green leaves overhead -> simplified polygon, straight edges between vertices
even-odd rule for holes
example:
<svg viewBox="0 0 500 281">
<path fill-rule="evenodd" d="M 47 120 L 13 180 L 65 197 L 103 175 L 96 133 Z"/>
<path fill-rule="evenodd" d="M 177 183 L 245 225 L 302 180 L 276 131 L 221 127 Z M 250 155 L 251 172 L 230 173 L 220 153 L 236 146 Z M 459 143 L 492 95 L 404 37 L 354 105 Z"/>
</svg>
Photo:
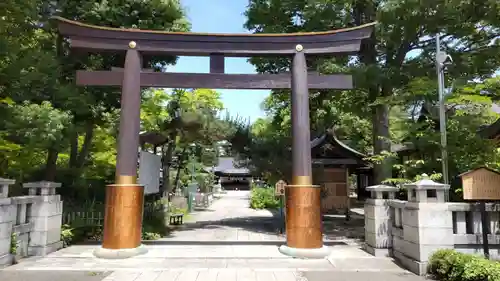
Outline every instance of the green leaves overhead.
<svg viewBox="0 0 500 281">
<path fill-rule="evenodd" d="M 112 175 L 115 150 L 115 136 L 117 132 L 117 113 L 120 107 L 120 90 L 115 88 L 93 87 L 77 87 L 75 83 L 76 70 L 87 69 L 94 70 L 109 69 L 114 66 L 123 67 L 123 55 L 77 53 L 69 48 L 68 42 L 57 33 L 56 27 L 50 17 L 56 15 L 91 24 L 105 26 L 180 31 L 188 31 L 190 27 L 179 1 L 169 0 L 140 1 L 136 0 L 43 1 L 39 0 L 14 1 L 8 0 L 0 3 L 0 84 L 0 129 L 1 143 L 14 149 L 0 151 L 0 175 L 18 177 L 25 171 L 36 180 L 46 179 L 55 180 L 54 175 L 67 186 L 79 186 L 91 177 L 106 181 Z M 171 56 L 144 58 L 150 67 L 161 68 L 167 64 L 174 63 L 176 58 Z M 143 122 L 146 128 L 157 125 L 156 119 L 168 119 L 168 115 L 151 117 L 158 111 L 147 112 Z M 23 152 L 32 154 L 32 159 L 25 158 Z M 16 144 L 23 148 L 16 151 Z M 32 170 L 45 171 L 37 174 Z"/>
<path fill-rule="evenodd" d="M 12 106 L 10 109 L 10 114 L 14 117 L 6 122 L 6 130 L 12 133 L 10 137 L 17 142 L 27 146 L 33 150 L 34 147 L 43 148 L 53 141 L 60 142 L 63 138 L 64 132 L 71 120 L 71 116 L 66 112 L 53 108 L 49 102 L 44 102 L 41 104 L 31 104 L 26 102 L 26 103 Z"/>
<path fill-rule="evenodd" d="M 392 155 L 390 143 L 410 143 L 418 149 L 409 164 L 395 162 L 395 175 L 411 179 L 420 172 L 432 173 L 440 171 L 439 134 L 435 118 L 422 123 L 414 122 L 421 116 L 423 104 L 435 109 L 437 105 L 437 92 L 436 71 L 434 63 L 435 47 L 435 35 L 439 32 L 444 50 L 452 56 L 454 62 L 446 68 L 446 87 L 453 92 L 447 99 L 448 108 L 453 108 L 448 114 L 448 139 L 451 172 L 455 174 L 480 163 L 491 163 L 496 161 L 496 152 L 489 141 L 480 138 L 476 133 L 480 126 L 491 122 L 498 116 L 491 111 L 491 101 L 497 101 L 498 88 L 495 82 L 498 78 L 488 79 L 500 66 L 499 48 L 500 12 L 498 1 L 444 1 L 381 1 L 285 0 L 281 1 L 263 0 L 251 0 L 246 12 L 247 18 L 246 27 L 255 33 L 268 32 L 273 33 L 328 30 L 354 26 L 373 21 L 378 21 L 373 38 L 364 42 L 358 55 L 347 58 L 310 58 L 308 62 L 310 69 L 326 73 L 348 72 L 354 75 L 356 89 L 349 91 L 310 91 L 311 127 L 314 132 L 319 133 L 334 125 L 341 138 L 349 140 L 351 145 L 364 152 L 374 151 L 374 157 L 381 157 L 380 165 L 375 165 L 376 181 L 392 178 L 389 161 L 383 160 Z M 280 138 L 284 143 L 289 142 L 290 126 L 290 94 L 287 90 L 272 93 L 264 105 L 269 118 L 260 124 L 254 135 L 261 142 L 278 148 L 276 138 Z M 259 72 L 279 72 L 288 71 L 290 61 L 286 59 L 259 59 L 251 59 Z M 260 144 L 247 154 L 256 154 L 253 161 L 259 164 L 264 144 Z M 281 152 L 269 149 L 269 153 L 290 155 L 280 146 Z M 283 166 L 284 162 L 277 161 L 264 167 Z M 275 138 L 265 136 L 266 131 Z"/>
</svg>

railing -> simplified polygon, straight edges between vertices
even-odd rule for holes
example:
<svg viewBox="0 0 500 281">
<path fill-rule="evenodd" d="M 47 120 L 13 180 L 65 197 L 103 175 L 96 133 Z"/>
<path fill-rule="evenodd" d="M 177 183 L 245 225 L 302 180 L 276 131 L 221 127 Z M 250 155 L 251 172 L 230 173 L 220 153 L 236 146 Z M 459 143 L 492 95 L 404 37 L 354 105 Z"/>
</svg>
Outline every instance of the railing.
<svg viewBox="0 0 500 281">
<path fill-rule="evenodd" d="M 13 259 L 17 259 L 28 256 L 42 256 L 57 250 L 62 247 L 62 241 L 60 240 L 61 232 L 62 202 L 59 195 L 55 195 L 55 189 L 62 185 L 58 183 L 48 182 L 36 182 L 23 184 L 24 188 L 28 189 L 29 195 L 23 196 L 9 197 L 8 192 L 8 186 L 14 184 L 14 180 L 0 179 L 0 266 L 9 265 Z"/>
<path fill-rule="evenodd" d="M 471 203 L 447 203 L 449 211 L 452 211 L 453 224 L 454 242 L 457 246 L 466 245 L 482 244 L 482 229 L 481 216 L 478 205 Z M 500 244 L 500 217 L 499 213 L 500 209 L 500 205 L 491 203 L 486 205 L 486 221 L 490 222 L 487 226 L 488 232 L 488 240 L 490 244 Z"/>
<path fill-rule="evenodd" d="M 450 236 L 449 240 L 449 246 L 443 245 L 443 247 L 451 247 L 466 253 L 474 253 L 481 254 L 483 241 L 482 234 L 482 226 L 480 209 L 478 205 L 474 203 L 440 203 L 429 205 L 418 205 L 418 203 L 392 199 L 386 201 L 389 208 L 389 215 L 391 239 L 395 250 L 404 253 L 410 253 L 409 248 L 414 241 L 412 240 L 420 241 L 420 247 L 427 247 L 428 243 L 436 243 L 427 241 L 421 237 L 417 239 L 413 239 L 416 229 L 410 225 L 416 223 L 422 225 L 420 231 L 422 236 L 427 230 L 427 233 L 433 232 L 436 238 L 441 229 L 449 229 Z M 496 248 L 500 243 L 500 205 L 492 203 L 486 204 L 486 217 L 488 233 L 488 243 Z M 441 209 L 435 212 L 431 210 L 426 211 L 424 210 L 433 206 Z M 490 255 L 498 257 L 499 253 L 493 251 Z M 451 213 L 447 220 L 446 212 Z M 408 227 L 403 227 L 403 225 L 408 225 Z"/>
<path fill-rule="evenodd" d="M 461 245 L 482 244 L 482 229 L 481 216 L 478 205 L 472 203 L 444 203 L 452 214 L 453 239 L 455 245 Z M 500 205 L 491 203 L 486 205 L 487 216 L 486 220 L 489 221 L 488 227 L 489 243 L 494 244 L 500 244 Z M 403 214 L 405 211 L 405 205 L 406 201 L 398 200 L 388 200 L 388 204 L 390 208 L 390 217 L 392 224 L 392 235 L 403 237 L 402 233 L 403 227 Z"/>
<path fill-rule="evenodd" d="M 391 200 L 387 202 L 390 207 L 390 215 L 392 223 L 392 227 L 402 229 L 403 227 L 403 211 L 405 203 L 405 201 L 399 200 Z"/>
<path fill-rule="evenodd" d="M 40 198 L 36 196 L 21 196 L 19 197 L 11 197 L 11 203 L 14 208 L 15 212 L 15 218 L 11 221 L 15 223 L 12 228 L 12 232 L 16 234 L 16 255 L 21 257 L 28 256 L 28 249 L 29 233 L 33 231 L 33 223 L 31 220 L 33 203 L 34 203 Z"/>
</svg>

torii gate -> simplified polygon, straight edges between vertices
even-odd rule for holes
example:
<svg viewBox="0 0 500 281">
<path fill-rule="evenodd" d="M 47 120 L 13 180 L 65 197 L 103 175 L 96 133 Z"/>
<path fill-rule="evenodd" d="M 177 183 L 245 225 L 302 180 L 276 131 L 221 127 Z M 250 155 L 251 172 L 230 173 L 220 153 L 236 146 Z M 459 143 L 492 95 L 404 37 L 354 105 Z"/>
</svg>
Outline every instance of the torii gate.
<svg viewBox="0 0 500 281">
<path fill-rule="evenodd" d="M 93 253 L 100 258 L 124 258 L 147 252 L 141 245 L 141 236 L 144 193 L 143 186 L 137 184 L 137 149 L 139 145 L 141 87 L 240 89 L 292 89 L 291 99 L 292 109 L 293 162 L 292 183 L 286 188 L 286 244 L 279 247 L 282 253 L 296 257 L 309 258 L 323 258 L 329 253 L 323 244 L 321 222 L 321 203 L 319 186 L 313 185 L 310 144 L 309 89 L 349 89 L 353 88 L 351 75 L 320 75 L 307 73 L 306 55 L 343 55 L 356 53 L 360 48 L 361 41 L 371 36 L 374 23 L 352 28 L 321 32 L 281 34 L 221 34 L 170 32 L 134 29 L 123 29 L 95 26 L 57 17 L 60 34 L 70 39 L 71 47 L 89 51 L 103 51 L 126 52 L 124 68 L 107 71 L 77 71 L 76 78 L 77 85 L 122 86 L 120 123 L 119 132 L 115 184 L 109 185 L 106 191 L 106 205 L 102 246 Z M 291 74 L 224 74 L 224 57 L 286 56 L 292 59 Z M 210 56 L 210 74 L 191 73 L 160 73 L 142 69 L 142 55 L 159 55 Z"/>
</svg>

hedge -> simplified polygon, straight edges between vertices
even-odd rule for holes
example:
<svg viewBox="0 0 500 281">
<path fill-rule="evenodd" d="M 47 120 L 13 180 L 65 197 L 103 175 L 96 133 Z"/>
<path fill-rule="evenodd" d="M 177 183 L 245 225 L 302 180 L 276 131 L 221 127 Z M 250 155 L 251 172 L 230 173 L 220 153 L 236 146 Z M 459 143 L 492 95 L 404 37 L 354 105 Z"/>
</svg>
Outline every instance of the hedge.
<svg viewBox="0 0 500 281">
<path fill-rule="evenodd" d="M 500 281 L 500 262 L 488 260 L 480 256 L 461 253 L 451 249 L 444 249 L 436 252 L 430 257 L 427 271 L 437 279 L 445 281 Z"/>
</svg>

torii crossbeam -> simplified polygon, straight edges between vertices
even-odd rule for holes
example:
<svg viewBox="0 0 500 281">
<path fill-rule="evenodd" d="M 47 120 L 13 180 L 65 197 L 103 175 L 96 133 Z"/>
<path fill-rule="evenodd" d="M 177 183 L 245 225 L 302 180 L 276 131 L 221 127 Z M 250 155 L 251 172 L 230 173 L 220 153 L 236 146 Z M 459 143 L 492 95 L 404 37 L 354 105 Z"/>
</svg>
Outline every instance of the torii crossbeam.
<svg viewBox="0 0 500 281">
<path fill-rule="evenodd" d="M 360 48 L 361 41 L 371 35 L 374 23 L 352 28 L 321 32 L 282 34 L 220 34 L 169 32 L 133 29 L 121 29 L 95 26 L 56 17 L 60 33 L 70 40 L 71 47 L 89 51 L 126 52 L 124 68 L 107 71 L 77 71 L 77 84 L 88 86 L 122 86 L 120 128 L 119 133 L 115 184 L 107 186 L 103 246 L 93 253 L 101 258 L 125 258 L 146 252 L 141 245 L 142 216 L 144 195 L 143 187 L 137 183 L 137 168 L 140 126 L 140 87 L 240 89 L 278 89 L 291 88 L 293 153 L 292 183 L 286 187 L 286 245 L 280 246 L 280 251 L 287 255 L 306 258 L 324 258 L 329 251 L 323 246 L 320 203 L 320 188 L 312 183 L 312 169 L 310 145 L 309 89 L 352 89 L 352 79 L 350 75 L 320 75 L 307 72 L 306 55 L 342 55 L 355 54 Z M 254 56 L 286 56 L 292 59 L 291 74 L 224 74 L 224 57 L 250 57 Z M 210 74 L 185 73 L 156 73 L 142 68 L 142 55 L 159 55 L 210 56 Z"/>
</svg>

